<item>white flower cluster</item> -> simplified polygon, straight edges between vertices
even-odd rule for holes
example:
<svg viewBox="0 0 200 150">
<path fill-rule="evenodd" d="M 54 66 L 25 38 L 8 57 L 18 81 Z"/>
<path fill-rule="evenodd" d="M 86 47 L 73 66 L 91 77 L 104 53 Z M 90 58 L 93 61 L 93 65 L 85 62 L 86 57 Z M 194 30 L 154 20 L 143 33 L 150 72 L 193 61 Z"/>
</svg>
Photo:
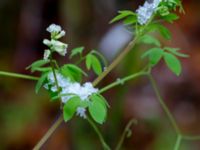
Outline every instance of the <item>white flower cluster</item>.
<svg viewBox="0 0 200 150">
<path fill-rule="evenodd" d="M 44 58 L 46 61 L 49 57 L 52 51 L 53 53 L 54 51 L 58 53 L 62 56 L 65 56 L 67 52 L 67 49 L 68 45 L 62 42 L 58 41 L 58 39 L 59 39 L 65 35 L 65 31 L 63 30 L 62 29 L 59 25 L 51 24 L 53 25 L 50 25 L 47 29 L 47 30 L 51 35 L 51 40 L 45 39 L 43 40 L 43 44 L 47 45 L 50 48 L 46 50 L 45 50 L 44 54 Z"/>
<path fill-rule="evenodd" d="M 139 7 L 136 11 L 136 12 L 138 16 L 138 21 L 140 25 L 143 25 L 147 23 L 147 22 L 151 17 L 156 10 L 158 6 L 162 0 L 154 0 L 151 2 L 146 1 L 143 6 L 139 6 Z"/>
<path fill-rule="evenodd" d="M 58 39 L 64 36 L 65 36 L 66 32 L 63 30 L 62 30 L 61 26 L 55 24 L 51 24 L 46 30 L 53 36 L 54 36 L 55 39 Z"/>
<path fill-rule="evenodd" d="M 65 103 L 71 98 L 75 95 L 79 97 L 80 97 L 81 100 L 84 101 L 88 100 L 88 97 L 93 94 L 98 92 L 98 89 L 94 88 L 92 84 L 93 83 L 87 82 L 82 85 L 80 83 L 76 82 L 71 82 L 69 78 L 64 77 L 62 74 L 58 73 L 56 73 L 56 77 L 58 82 L 58 86 L 62 89 L 61 90 L 60 94 L 64 96 L 61 96 L 61 98 L 62 102 Z M 55 79 L 53 74 L 52 72 L 48 74 L 47 80 L 48 78 L 48 83 L 44 86 L 45 88 L 54 92 L 58 91 L 55 81 Z M 77 115 L 84 118 L 87 116 L 85 114 L 86 110 L 86 109 L 81 107 L 78 107 L 77 110 Z M 51 87 L 50 89 L 48 88 Z M 67 95 L 68 94 L 70 95 Z"/>
</svg>

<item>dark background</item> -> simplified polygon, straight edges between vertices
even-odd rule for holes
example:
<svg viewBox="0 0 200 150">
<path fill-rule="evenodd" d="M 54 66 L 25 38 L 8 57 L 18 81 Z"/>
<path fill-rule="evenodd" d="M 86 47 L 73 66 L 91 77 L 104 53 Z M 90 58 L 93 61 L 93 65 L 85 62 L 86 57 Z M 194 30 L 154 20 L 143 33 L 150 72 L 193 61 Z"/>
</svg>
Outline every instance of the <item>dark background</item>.
<svg viewBox="0 0 200 150">
<path fill-rule="evenodd" d="M 42 43 L 43 39 L 48 37 L 48 33 L 45 31 L 47 26 L 52 23 L 60 24 L 66 31 L 68 35 L 62 40 L 69 44 L 68 52 L 74 47 L 85 45 L 86 50 L 99 49 L 110 61 L 130 38 L 130 33 L 124 29 L 120 23 L 112 25 L 107 24 L 116 14 L 118 10 L 126 9 L 135 10 L 142 1 L 126 0 L 0 0 L 0 70 L 28 74 L 31 72 L 23 69 L 34 61 L 43 57 L 43 52 L 45 48 Z M 166 42 L 161 39 L 164 44 L 179 47 L 186 53 L 190 55 L 190 59 L 183 59 L 183 74 L 178 78 L 171 73 L 162 62 L 152 71 L 159 85 L 161 93 L 183 132 L 188 134 L 195 135 L 200 134 L 200 66 L 200 41 L 199 37 L 200 31 L 200 0 L 184 0 L 183 4 L 185 8 L 186 14 L 181 16 L 180 20 L 173 24 L 166 24 L 173 34 L 173 40 Z M 132 118 L 138 119 L 138 125 L 133 127 L 133 133 L 132 137 L 126 140 L 123 148 L 127 150 L 171 150 L 174 144 L 176 136 L 172 127 L 169 121 L 156 99 L 149 81 L 145 78 L 140 78 L 122 86 L 117 87 L 109 91 L 104 95 L 111 105 L 107 122 L 101 128 L 109 144 L 114 147 L 128 121 Z M 53 123 L 59 115 L 59 104 L 49 102 L 48 94 L 44 89 L 36 96 L 34 89 L 35 83 L 31 81 L 1 77 L 0 79 L 0 149 L 5 150 L 24 150 L 31 149 L 44 134 Z M 62 124 L 44 146 L 43 149 L 54 150 L 87 150 L 102 149 L 99 141 L 96 135 L 86 121 L 75 117 L 70 123 Z M 137 47 L 124 60 L 99 86 L 100 87 L 139 69 L 142 65 L 140 57 L 141 51 L 144 47 Z M 180 150 L 200 150 L 200 141 L 190 142 L 183 141 Z M 60 62 L 65 63 L 70 61 L 66 58 L 62 58 L 57 56 Z M 90 81 L 95 78 L 92 74 Z"/>
</svg>

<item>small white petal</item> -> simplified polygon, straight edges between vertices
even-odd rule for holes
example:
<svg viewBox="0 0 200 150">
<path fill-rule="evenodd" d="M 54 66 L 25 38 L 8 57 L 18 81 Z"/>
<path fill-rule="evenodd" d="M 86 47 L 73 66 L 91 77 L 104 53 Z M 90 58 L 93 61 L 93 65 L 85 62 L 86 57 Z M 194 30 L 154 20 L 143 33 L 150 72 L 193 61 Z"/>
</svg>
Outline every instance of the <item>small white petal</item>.
<svg viewBox="0 0 200 150">
<path fill-rule="evenodd" d="M 86 109 L 81 107 L 78 107 L 76 113 L 77 111 L 76 115 L 81 117 L 85 119 L 86 119 Z"/>
<path fill-rule="evenodd" d="M 43 41 L 43 45 L 44 44 L 48 46 L 52 45 L 51 44 L 51 41 L 47 40 L 49 39 L 44 39 Z"/>
<path fill-rule="evenodd" d="M 50 56 L 51 52 L 50 50 L 45 50 L 44 53 L 44 58 L 43 56 L 44 60 L 48 60 L 49 56 Z"/>
<path fill-rule="evenodd" d="M 55 24 L 51 24 L 47 29 L 48 32 L 53 33 L 54 32 L 55 33 L 56 32 L 57 33 L 61 31 L 61 29 L 62 31 L 61 26 Z"/>
</svg>

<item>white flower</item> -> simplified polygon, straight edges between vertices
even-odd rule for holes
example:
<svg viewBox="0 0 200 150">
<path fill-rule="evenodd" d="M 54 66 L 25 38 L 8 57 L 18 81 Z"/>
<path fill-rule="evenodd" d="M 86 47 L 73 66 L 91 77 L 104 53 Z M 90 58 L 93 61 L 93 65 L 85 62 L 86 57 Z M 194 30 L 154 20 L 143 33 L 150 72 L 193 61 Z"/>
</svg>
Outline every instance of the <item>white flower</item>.
<svg viewBox="0 0 200 150">
<path fill-rule="evenodd" d="M 86 119 L 86 109 L 82 107 L 78 107 L 76 111 L 77 112 L 76 115 L 81 117 L 85 119 Z"/>
<path fill-rule="evenodd" d="M 60 54 L 60 55 L 65 56 L 67 52 L 67 49 L 68 45 L 62 42 L 52 39 L 51 41 L 47 39 L 44 39 L 43 42 L 44 44 L 51 48 L 51 50 L 55 51 Z"/>
<path fill-rule="evenodd" d="M 62 95 L 61 100 L 64 104 L 65 103 L 71 98 L 75 95 L 77 96 L 83 101 L 87 100 L 89 96 L 91 96 L 93 94 L 98 92 L 98 89 L 94 88 L 92 84 L 93 83 L 87 82 L 82 85 L 80 83 L 76 82 L 71 82 L 70 79 L 65 77 L 59 73 L 56 73 L 56 77 L 58 82 L 58 86 L 62 89 L 60 94 L 65 96 L 63 96 Z M 55 92 L 57 91 L 56 83 L 55 85 L 55 79 L 53 73 L 49 73 L 48 78 L 49 83 L 46 83 L 48 84 L 44 86 L 47 90 L 50 85 L 51 87 L 50 91 Z"/>
<path fill-rule="evenodd" d="M 52 49 L 60 54 L 60 55 L 65 56 L 67 52 L 67 49 L 68 45 L 59 41 L 55 40 L 51 40 L 51 43 L 53 48 Z"/>
<path fill-rule="evenodd" d="M 48 60 L 49 57 L 51 53 L 50 50 L 48 50 L 48 49 L 44 51 L 44 58 L 43 56 L 44 60 Z"/>
<path fill-rule="evenodd" d="M 61 26 L 55 24 L 51 24 L 46 30 L 51 33 L 54 33 L 52 32 L 57 33 L 61 32 L 62 28 L 61 30 Z"/>
<path fill-rule="evenodd" d="M 143 25 L 147 23 L 147 22 L 151 17 L 156 10 L 158 6 L 162 0 L 153 0 L 153 2 L 149 3 L 151 2 L 146 1 L 143 6 L 139 6 L 139 7 L 136 11 L 136 12 L 138 15 L 138 21 L 140 25 Z"/>
<path fill-rule="evenodd" d="M 58 39 L 64 36 L 65 36 L 65 32 L 66 31 L 62 30 L 61 26 L 55 24 L 51 24 L 47 29 L 48 32 L 51 33 L 53 39 Z"/>
<path fill-rule="evenodd" d="M 51 41 L 47 39 L 44 39 L 43 42 L 43 44 L 49 46 L 50 48 L 51 44 Z"/>
</svg>

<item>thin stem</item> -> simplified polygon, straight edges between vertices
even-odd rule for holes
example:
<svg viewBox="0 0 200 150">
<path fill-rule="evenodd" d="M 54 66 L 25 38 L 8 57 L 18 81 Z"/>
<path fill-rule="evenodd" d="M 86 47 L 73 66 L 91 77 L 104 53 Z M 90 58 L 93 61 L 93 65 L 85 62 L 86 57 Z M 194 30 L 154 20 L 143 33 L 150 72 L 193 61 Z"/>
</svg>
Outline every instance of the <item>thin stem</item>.
<svg viewBox="0 0 200 150">
<path fill-rule="evenodd" d="M 118 85 L 124 84 L 126 82 L 140 76 L 147 75 L 147 72 L 142 71 L 137 73 L 136 73 L 123 78 L 122 79 L 118 79 L 118 80 L 108 85 L 100 90 L 99 93 L 102 93 Z"/>
<path fill-rule="evenodd" d="M 179 128 L 177 124 L 175 119 L 165 103 L 160 94 L 159 90 L 155 81 L 153 78 L 153 77 L 150 73 L 148 76 L 154 90 L 160 104 L 164 111 L 168 117 L 177 134 L 180 134 L 181 133 Z"/>
<path fill-rule="evenodd" d="M 56 60 L 52 60 L 53 64 L 54 63 L 56 68 L 59 69 L 59 66 Z"/>
<path fill-rule="evenodd" d="M 111 150 L 111 149 L 107 144 L 104 139 L 102 134 L 101 133 L 98 128 L 92 120 L 92 118 L 91 120 L 88 116 L 87 119 L 89 123 L 93 128 L 98 136 L 101 142 L 104 149 L 105 150 Z"/>
<path fill-rule="evenodd" d="M 128 45 L 120 54 L 106 69 L 99 77 L 94 80 L 93 85 L 95 86 L 108 74 L 120 63 L 127 54 L 134 46 L 136 43 L 138 37 L 137 37 L 132 41 L 128 44 Z"/>
<path fill-rule="evenodd" d="M 24 79 L 33 80 L 37 80 L 40 78 L 32 76 L 28 75 L 21 74 L 8 72 L 2 71 L 0 71 L 0 76 L 3 76 L 12 77 Z"/>
<path fill-rule="evenodd" d="M 174 150 L 179 150 L 182 138 L 183 137 L 179 134 L 177 137 L 176 142 L 174 148 Z"/>
<path fill-rule="evenodd" d="M 194 136 L 188 136 L 187 135 L 183 136 L 183 139 L 186 140 L 200 140 L 200 135 Z"/>
<path fill-rule="evenodd" d="M 130 134 L 128 133 L 131 133 L 131 130 L 130 129 L 133 124 L 137 124 L 137 121 L 135 119 L 131 119 L 128 124 L 127 124 L 121 137 L 115 149 L 116 150 L 120 150 L 126 137 Z"/>
<path fill-rule="evenodd" d="M 56 86 L 58 91 L 59 91 L 59 87 L 57 78 L 56 74 L 53 63 L 54 63 L 51 57 L 50 59 L 50 63 L 52 70 L 55 81 Z"/>
<path fill-rule="evenodd" d="M 33 149 L 34 150 L 39 150 L 49 138 L 53 133 L 60 125 L 63 121 L 63 116 L 61 115 L 58 119 L 52 126 L 48 131 L 36 145 Z"/>
</svg>

